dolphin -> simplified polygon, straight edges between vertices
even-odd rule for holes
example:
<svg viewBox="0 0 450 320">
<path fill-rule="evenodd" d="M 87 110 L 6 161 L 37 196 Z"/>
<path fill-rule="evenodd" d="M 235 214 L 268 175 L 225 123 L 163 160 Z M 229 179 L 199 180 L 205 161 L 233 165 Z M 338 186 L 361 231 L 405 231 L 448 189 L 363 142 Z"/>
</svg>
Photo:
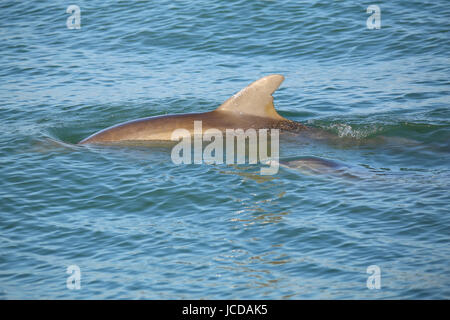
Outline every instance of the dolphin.
<svg viewBox="0 0 450 320">
<path fill-rule="evenodd" d="M 349 167 L 346 164 L 333 160 L 318 157 L 314 156 L 303 156 L 290 160 L 279 160 L 280 165 L 289 168 L 298 170 L 303 173 L 308 174 L 328 173 L 333 172 L 342 171 Z"/>
<path fill-rule="evenodd" d="M 82 140 L 78 144 L 98 144 L 120 142 L 155 141 L 170 141 L 174 130 L 179 129 L 185 129 L 194 134 L 194 121 L 202 121 L 203 131 L 213 127 L 223 132 L 227 129 L 279 129 L 283 131 L 299 132 L 308 128 L 302 124 L 285 118 L 279 115 L 274 107 L 272 94 L 276 91 L 283 81 L 285 76 L 274 74 L 264 77 L 252 83 L 231 97 L 216 109 L 212 111 L 201 113 L 177 114 L 150 117 L 134 120 L 113 126 L 100 131 Z"/>
</svg>

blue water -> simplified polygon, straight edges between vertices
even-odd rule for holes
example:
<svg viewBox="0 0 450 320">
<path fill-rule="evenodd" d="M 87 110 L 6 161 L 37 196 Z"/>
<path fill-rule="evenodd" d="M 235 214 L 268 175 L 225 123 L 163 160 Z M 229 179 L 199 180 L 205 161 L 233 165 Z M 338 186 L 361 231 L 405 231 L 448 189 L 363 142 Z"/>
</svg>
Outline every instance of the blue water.
<svg viewBox="0 0 450 320">
<path fill-rule="evenodd" d="M 450 80 L 450 8 L 447 1 L 246 1 L 41 1 L 2 1 L 0 8 L 0 299 L 241 299 L 382 299 L 450 299 L 450 161 Z M 271 73 L 283 74 L 287 78 L 273 98 L 280 114 L 332 135 L 328 141 L 311 141 L 291 134 L 280 139 L 281 158 L 318 157 L 346 164 L 358 178 L 350 178 L 332 173 L 312 174 L 283 166 L 275 176 L 260 176 L 258 165 L 173 165 L 168 146 L 88 147 L 73 144 L 103 128 L 132 119 L 163 114 L 211 111 L 247 84 Z M 81 9 L 81 29 L 67 29 L 67 5 L 76 3 Z M 77 265 L 81 271 L 81 289 L 72 291 L 66 287 L 68 265 Z M 366 27 L 368 5 L 377 4 L 381 10 L 381 30 Z M 377 265 L 381 271 L 381 288 L 369 290 L 366 285 L 369 265 Z"/>
</svg>

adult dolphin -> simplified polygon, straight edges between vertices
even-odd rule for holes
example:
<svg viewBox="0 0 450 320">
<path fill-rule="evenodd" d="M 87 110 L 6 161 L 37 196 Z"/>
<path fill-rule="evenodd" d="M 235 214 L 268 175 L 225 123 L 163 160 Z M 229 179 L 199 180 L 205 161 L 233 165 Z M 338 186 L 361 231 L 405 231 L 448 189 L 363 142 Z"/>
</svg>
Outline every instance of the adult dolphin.
<svg viewBox="0 0 450 320">
<path fill-rule="evenodd" d="M 172 132 L 177 129 L 187 129 L 192 136 L 194 132 L 194 121 L 202 121 L 202 129 L 215 128 L 224 132 L 228 129 L 279 129 L 283 131 L 291 131 L 298 132 L 307 128 L 301 123 L 286 119 L 278 114 L 274 108 L 272 95 L 285 79 L 282 75 L 274 74 L 262 78 L 254 82 L 231 97 L 215 110 L 203 113 L 177 114 L 150 117 L 127 122 L 107 128 L 84 139 L 78 144 L 104 143 L 134 141 L 165 140 L 171 140 Z"/>
</svg>

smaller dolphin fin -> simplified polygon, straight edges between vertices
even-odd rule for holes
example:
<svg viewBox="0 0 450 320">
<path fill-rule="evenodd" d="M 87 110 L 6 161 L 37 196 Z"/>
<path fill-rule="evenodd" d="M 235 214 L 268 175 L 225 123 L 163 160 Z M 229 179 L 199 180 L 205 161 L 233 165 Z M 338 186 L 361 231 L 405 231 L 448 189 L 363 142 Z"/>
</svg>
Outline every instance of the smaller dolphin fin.
<svg viewBox="0 0 450 320">
<path fill-rule="evenodd" d="M 252 83 L 228 99 L 219 107 L 216 110 L 256 116 L 275 119 L 278 120 L 284 120 L 284 118 L 278 114 L 274 107 L 272 94 L 275 92 L 284 80 L 284 76 L 276 74 L 266 76 Z"/>
</svg>

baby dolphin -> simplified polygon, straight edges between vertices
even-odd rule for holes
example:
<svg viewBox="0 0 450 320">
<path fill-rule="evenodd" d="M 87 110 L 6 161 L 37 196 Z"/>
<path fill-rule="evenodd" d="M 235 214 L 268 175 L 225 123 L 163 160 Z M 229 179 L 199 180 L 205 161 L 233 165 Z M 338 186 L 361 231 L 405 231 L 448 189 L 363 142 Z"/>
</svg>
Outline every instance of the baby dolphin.
<svg viewBox="0 0 450 320">
<path fill-rule="evenodd" d="M 299 132 L 307 128 L 301 123 L 286 119 L 278 114 L 274 107 L 272 94 L 278 89 L 284 79 L 283 75 L 274 74 L 262 78 L 254 82 L 231 97 L 215 110 L 202 113 L 176 114 L 150 117 L 130 121 L 107 128 L 84 139 L 78 144 L 86 144 L 159 140 L 170 141 L 173 131 L 177 129 L 187 129 L 192 136 L 194 132 L 194 121 L 202 121 L 203 130 L 214 128 L 223 132 L 227 129 L 279 129 L 283 131 Z"/>
<path fill-rule="evenodd" d="M 299 157 L 293 160 L 281 160 L 279 161 L 281 165 L 287 167 L 291 168 L 296 169 L 304 173 L 308 173 L 312 174 L 319 173 L 323 173 L 336 172 L 337 170 L 341 170 L 347 167 L 346 165 L 335 161 L 323 158 L 312 156 L 302 156 L 304 157 Z"/>
</svg>

